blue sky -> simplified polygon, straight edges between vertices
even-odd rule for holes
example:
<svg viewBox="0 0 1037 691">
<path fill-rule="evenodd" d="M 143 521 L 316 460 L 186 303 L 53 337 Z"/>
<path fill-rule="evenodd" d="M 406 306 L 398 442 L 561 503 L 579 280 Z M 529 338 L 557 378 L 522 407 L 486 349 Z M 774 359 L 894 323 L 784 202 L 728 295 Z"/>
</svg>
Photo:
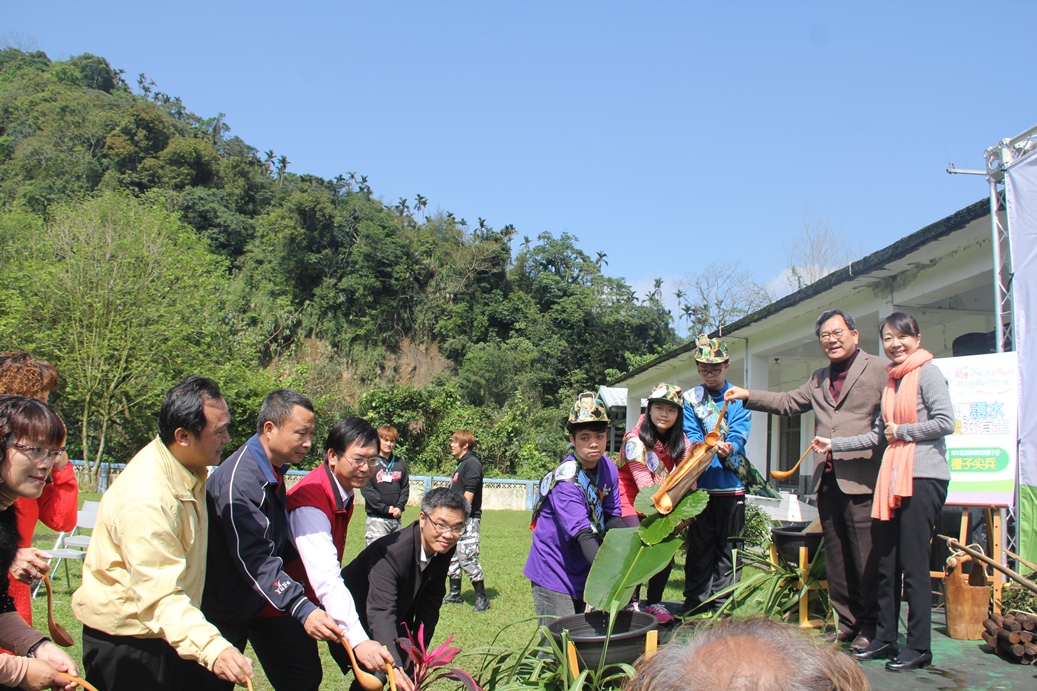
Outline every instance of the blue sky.
<svg viewBox="0 0 1037 691">
<path fill-rule="evenodd" d="M 874 251 L 987 195 L 981 177 L 946 175 L 946 165 L 982 169 L 984 149 L 1037 123 L 1037 90 L 1027 87 L 1034 54 L 1024 35 L 1037 13 L 1037 4 L 1017 2 L 453 2 L 276 3 L 7 2 L 2 3 L 0 35 L 30 43 L 56 60 L 91 51 L 125 71 L 132 85 L 140 71 L 203 117 L 223 112 L 234 133 L 257 148 L 288 156 L 291 170 L 329 177 L 354 171 L 367 175 L 375 193 L 389 203 L 420 193 L 429 199 L 429 210 L 451 211 L 474 225 L 479 216 L 496 228 L 512 222 L 522 235 L 571 232 L 588 254 L 607 252 L 607 273 L 623 277 L 642 293 L 660 276 L 671 302 L 675 279 L 715 261 L 739 261 L 762 283 L 778 275 L 785 264 L 784 246 L 802 231 L 806 215 L 824 220 L 862 253 Z"/>
</svg>

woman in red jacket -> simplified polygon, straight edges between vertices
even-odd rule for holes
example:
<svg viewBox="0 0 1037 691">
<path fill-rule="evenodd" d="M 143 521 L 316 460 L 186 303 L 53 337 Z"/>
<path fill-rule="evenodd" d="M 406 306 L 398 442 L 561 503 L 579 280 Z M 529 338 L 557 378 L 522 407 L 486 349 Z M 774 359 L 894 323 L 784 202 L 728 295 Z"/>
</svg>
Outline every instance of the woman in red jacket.
<svg viewBox="0 0 1037 691">
<path fill-rule="evenodd" d="M 17 526 L 19 550 L 9 571 L 9 594 L 14 600 L 17 612 L 32 626 L 32 612 L 30 596 L 30 585 L 37 573 L 45 573 L 48 569 L 47 556 L 32 547 L 34 531 L 38 520 L 58 532 L 71 531 L 77 524 L 78 486 L 73 467 L 66 453 L 54 462 L 52 474 L 39 498 L 22 497 L 14 504 Z M 59 381 L 56 371 L 49 362 L 37 359 L 23 351 L 0 353 L 0 393 L 30 397 L 46 403 L 50 392 L 58 387 Z"/>
</svg>

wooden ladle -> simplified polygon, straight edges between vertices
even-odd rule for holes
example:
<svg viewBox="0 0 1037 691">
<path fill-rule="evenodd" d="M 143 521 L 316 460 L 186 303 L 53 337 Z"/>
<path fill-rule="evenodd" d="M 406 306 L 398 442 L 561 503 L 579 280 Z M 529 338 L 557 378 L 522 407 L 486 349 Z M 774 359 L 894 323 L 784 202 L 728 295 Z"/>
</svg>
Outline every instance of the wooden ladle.
<svg viewBox="0 0 1037 691">
<path fill-rule="evenodd" d="M 805 458 L 813 449 L 812 445 L 803 453 L 795 465 L 789 471 L 774 471 L 772 470 L 770 474 L 772 478 L 779 480 L 784 480 L 792 476 L 798 469 L 800 465 Z"/>
<path fill-rule="evenodd" d="M 383 683 L 374 675 L 364 670 L 360 667 L 352 649 L 344 635 L 339 639 L 347 652 L 351 662 L 355 677 L 361 687 L 369 691 L 380 691 L 383 687 Z"/>
<path fill-rule="evenodd" d="M 387 661 L 386 665 L 386 674 L 390 689 L 390 691 L 397 691 L 397 688 L 393 666 L 393 664 Z M 388 648 L 383 645 L 383 649 L 388 653 Z"/>
<path fill-rule="evenodd" d="M 720 429 L 729 401 L 725 400 L 719 414 L 717 423 L 714 429 L 705 435 L 704 441 L 710 447 L 716 446 L 720 438 Z"/>
<path fill-rule="evenodd" d="M 42 578 L 47 592 L 47 604 L 48 626 L 49 633 L 52 641 L 58 645 L 64 647 L 71 647 L 75 645 L 75 642 L 67 631 L 55 619 L 53 613 L 53 597 L 51 580 L 47 574 L 42 574 Z"/>
<path fill-rule="evenodd" d="M 59 672 L 59 674 L 67 679 L 76 683 L 88 691 L 98 691 L 98 689 L 84 679 L 64 672 Z"/>
</svg>

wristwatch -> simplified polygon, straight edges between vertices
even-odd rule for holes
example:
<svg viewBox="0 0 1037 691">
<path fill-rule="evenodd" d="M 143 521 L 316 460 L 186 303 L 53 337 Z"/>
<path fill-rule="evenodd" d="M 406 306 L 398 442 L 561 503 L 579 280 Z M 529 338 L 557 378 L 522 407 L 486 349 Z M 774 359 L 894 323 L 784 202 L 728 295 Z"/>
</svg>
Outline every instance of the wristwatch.
<svg viewBox="0 0 1037 691">
<path fill-rule="evenodd" d="M 27 652 L 25 656 L 29 658 L 36 658 L 36 652 L 39 647 L 46 642 L 50 642 L 50 638 L 45 637 L 44 638 L 32 645 Z"/>
</svg>

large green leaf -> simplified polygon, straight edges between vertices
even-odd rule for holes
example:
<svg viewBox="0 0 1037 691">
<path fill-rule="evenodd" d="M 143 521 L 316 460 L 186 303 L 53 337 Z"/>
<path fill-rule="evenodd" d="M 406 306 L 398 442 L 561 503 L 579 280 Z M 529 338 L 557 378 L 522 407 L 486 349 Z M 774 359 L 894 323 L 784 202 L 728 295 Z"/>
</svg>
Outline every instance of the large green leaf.
<svg viewBox="0 0 1037 691">
<path fill-rule="evenodd" d="M 697 516 L 706 506 L 708 499 L 708 494 L 703 490 L 698 490 L 684 496 L 677 504 L 672 512 L 666 515 L 661 515 L 656 512 L 654 515 L 646 515 L 639 528 L 641 540 L 650 545 L 658 544 L 674 533 L 681 523 Z M 638 498 L 645 494 L 643 489 Z"/>
<path fill-rule="evenodd" d="M 635 499 L 634 503 L 634 507 L 637 512 L 642 515 L 648 517 L 658 513 L 658 512 L 652 501 L 652 497 L 662 484 L 657 483 L 650 486 L 642 488 Z"/>
<path fill-rule="evenodd" d="M 591 568 L 585 588 L 584 600 L 596 609 L 608 610 L 613 601 L 624 604 L 631 598 L 635 585 L 646 581 L 665 567 L 674 556 L 680 545 L 680 540 L 674 535 L 654 545 L 646 545 L 642 540 L 637 528 L 616 528 L 608 531 Z"/>
</svg>

